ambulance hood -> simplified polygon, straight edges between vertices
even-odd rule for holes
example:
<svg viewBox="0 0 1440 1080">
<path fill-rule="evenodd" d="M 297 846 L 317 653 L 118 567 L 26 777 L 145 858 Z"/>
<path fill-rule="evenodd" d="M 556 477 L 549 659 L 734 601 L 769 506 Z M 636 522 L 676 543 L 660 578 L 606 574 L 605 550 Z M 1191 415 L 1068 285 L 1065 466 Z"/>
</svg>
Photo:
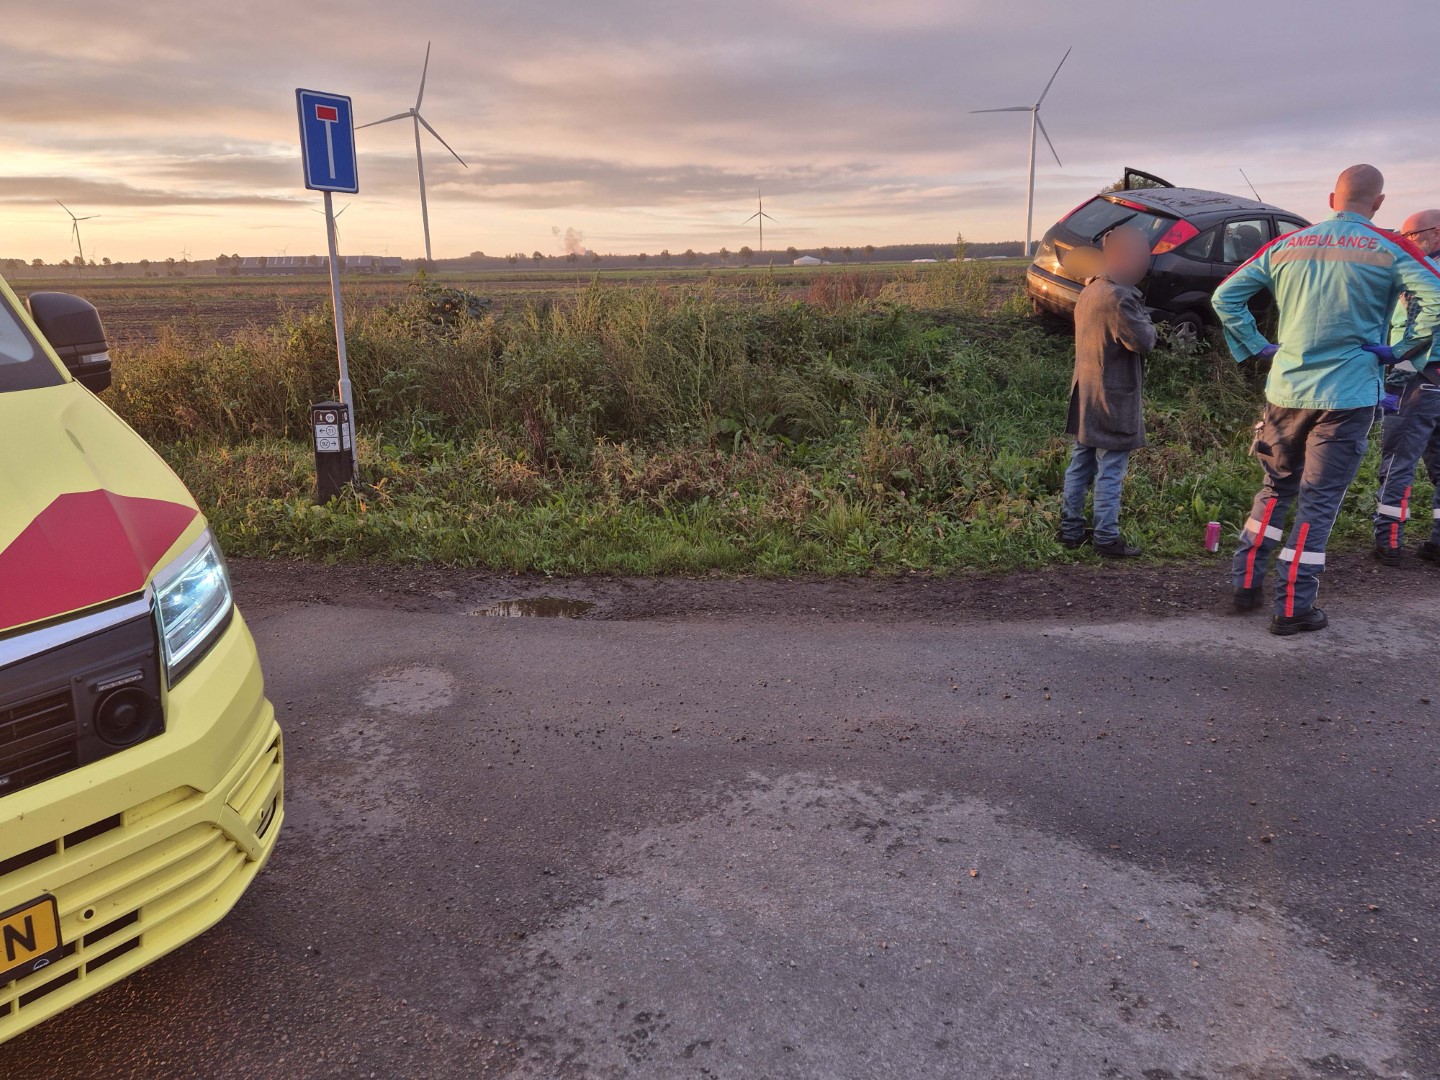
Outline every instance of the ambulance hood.
<svg viewBox="0 0 1440 1080">
<path fill-rule="evenodd" d="M 204 525 L 196 504 L 174 473 L 134 432 L 79 383 L 68 382 L 60 386 L 0 393 L 0 560 L 0 632 L 79 611 L 141 591 L 155 571 L 196 537 Z"/>
</svg>

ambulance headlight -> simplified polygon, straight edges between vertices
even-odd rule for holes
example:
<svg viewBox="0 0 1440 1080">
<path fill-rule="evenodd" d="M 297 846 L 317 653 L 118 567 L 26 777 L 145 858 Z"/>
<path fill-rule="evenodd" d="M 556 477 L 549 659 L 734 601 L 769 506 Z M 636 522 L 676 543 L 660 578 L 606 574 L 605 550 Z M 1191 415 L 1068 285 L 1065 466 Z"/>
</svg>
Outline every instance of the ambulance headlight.
<svg viewBox="0 0 1440 1080">
<path fill-rule="evenodd" d="M 233 600 L 228 573 L 217 543 L 208 531 L 157 575 L 153 584 L 155 610 L 160 632 L 168 683 L 173 686 L 203 654 L 225 629 L 233 613 Z"/>
</svg>

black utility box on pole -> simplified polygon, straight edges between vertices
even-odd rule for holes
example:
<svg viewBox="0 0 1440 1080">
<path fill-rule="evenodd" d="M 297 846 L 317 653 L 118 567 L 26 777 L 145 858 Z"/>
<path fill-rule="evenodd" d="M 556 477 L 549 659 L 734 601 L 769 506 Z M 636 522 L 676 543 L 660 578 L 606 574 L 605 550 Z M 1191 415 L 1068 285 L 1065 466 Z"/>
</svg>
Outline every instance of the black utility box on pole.
<svg viewBox="0 0 1440 1080">
<path fill-rule="evenodd" d="M 315 454 L 317 483 L 316 496 L 318 503 L 327 503 L 354 481 L 354 459 L 349 411 L 345 404 L 331 401 L 314 404 L 311 409 L 311 425 Z"/>
</svg>

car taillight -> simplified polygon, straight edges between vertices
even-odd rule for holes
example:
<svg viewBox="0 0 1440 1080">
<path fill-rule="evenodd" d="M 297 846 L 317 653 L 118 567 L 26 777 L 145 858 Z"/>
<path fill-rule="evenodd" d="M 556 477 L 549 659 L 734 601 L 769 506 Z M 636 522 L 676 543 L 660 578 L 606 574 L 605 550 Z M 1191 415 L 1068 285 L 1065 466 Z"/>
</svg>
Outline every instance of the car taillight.
<svg viewBox="0 0 1440 1080">
<path fill-rule="evenodd" d="M 1183 219 L 1174 223 L 1152 248 L 1152 254 L 1157 255 L 1171 251 L 1198 235 L 1199 231 L 1195 226 Z"/>
</svg>

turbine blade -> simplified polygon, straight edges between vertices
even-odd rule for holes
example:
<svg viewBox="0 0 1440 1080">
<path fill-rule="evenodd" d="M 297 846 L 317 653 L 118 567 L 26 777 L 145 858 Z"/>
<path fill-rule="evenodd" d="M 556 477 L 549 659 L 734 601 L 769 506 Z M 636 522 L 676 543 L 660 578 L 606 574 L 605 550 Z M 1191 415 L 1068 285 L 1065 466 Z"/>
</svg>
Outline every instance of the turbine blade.
<svg viewBox="0 0 1440 1080">
<path fill-rule="evenodd" d="M 747 224 L 762 216 L 758 213 L 756 213 L 747 218 L 742 224 Z"/>
<path fill-rule="evenodd" d="M 420 124 L 424 126 L 455 158 L 461 164 L 468 169 L 468 165 L 423 117 L 416 113 L 416 118 Z"/>
<path fill-rule="evenodd" d="M 765 212 L 761 212 L 760 216 L 765 219 L 771 220 L 775 220 L 772 215 Z"/>
<path fill-rule="evenodd" d="M 58 205 L 61 205 L 68 215 L 72 217 L 72 221 L 76 217 L 70 209 L 57 199 L 56 201 Z"/>
<path fill-rule="evenodd" d="M 412 114 L 408 109 L 406 112 L 395 114 L 380 120 L 357 126 L 356 130 L 378 125 L 396 120 L 409 118 Z"/>
<path fill-rule="evenodd" d="M 1041 105 L 1052 86 L 1061 68 L 1073 49 L 1073 45 L 1065 54 L 1055 70 L 1036 104 L 1037 109 Z"/>
<path fill-rule="evenodd" d="M 1041 120 L 1037 111 L 1035 117 L 1037 125 L 1041 133 L 1055 158 L 1057 165 L 1063 168 L 1063 164 L 1060 160 L 1056 151 Z"/>
<path fill-rule="evenodd" d="M 977 110 L 970 110 L 971 114 L 1011 112 L 1031 112 L 1033 107 L 1029 106 L 1017 106 L 1013 107 L 1000 108 Z"/>
<path fill-rule="evenodd" d="M 428 71 L 428 64 L 431 48 L 431 43 L 427 41 L 427 46 L 421 81 L 415 107 L 417 111 L 421 107 Z"/>
</svg>

